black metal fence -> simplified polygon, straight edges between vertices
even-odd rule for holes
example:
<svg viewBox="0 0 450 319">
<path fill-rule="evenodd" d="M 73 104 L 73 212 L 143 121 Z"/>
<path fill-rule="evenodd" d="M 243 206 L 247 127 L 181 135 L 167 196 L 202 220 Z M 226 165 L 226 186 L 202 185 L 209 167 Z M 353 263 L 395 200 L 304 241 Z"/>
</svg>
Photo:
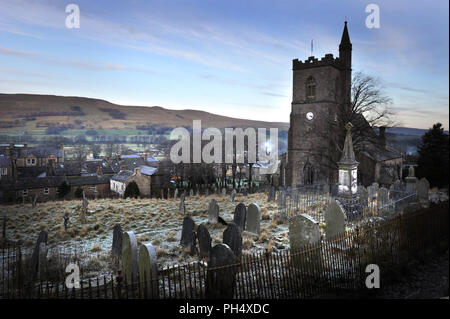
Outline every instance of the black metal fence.
<svg viewBox="0 0 450 319">
<path fill-rule="evenodd" d="M 274 252 L 267 251 L 250 255 L 245 255 L 232 264 L 215 268 L 209 267 L 202 261 L 159 269 L 154 279 L 142 278 L 127 284 L 118 272 L 81 280 L 79 288 L 67 288 L 64 280 L 42 277 L 38 280 L 30 280 L 24 273 L 27 258 L 21 253 L 20 247 L 3 247 L 1 256 L 2 272 L 0 292 L 2 298 L 125 298 L 200 299 L 212 297 L 211 289 L 224 292 L 222 296 L 231 296 L 235 298 L 310 298 L 338 296 L 344 292 L 365 289 L 366 268 L 367 264 L 376 264 L 380 267 L 382 286 L 386 288 L 412 258 L 422 258 L 435 249 L 448 250 L 449 219 L 448 202 L 407 214 L 399 215 L 389 220 L 365 226 L 313 245 L 308 245 L 297 251 L 285 250 Z"/>
</svg>

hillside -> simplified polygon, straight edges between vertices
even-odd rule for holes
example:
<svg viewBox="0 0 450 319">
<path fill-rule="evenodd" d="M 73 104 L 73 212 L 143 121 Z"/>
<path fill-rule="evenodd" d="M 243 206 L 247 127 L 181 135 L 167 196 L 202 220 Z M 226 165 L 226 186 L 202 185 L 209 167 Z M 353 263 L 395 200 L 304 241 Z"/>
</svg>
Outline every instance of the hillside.
<svg viewBox="0 0 450 319">
<path fill-rule="evenodd" d="M 202 127 L 215 127 L 219 128 L 228 127 L 274 127 L 284 130 L 288 129 L 290 123 L 256 121 L 222 116 L 198 110 L 172 110 L 157 106 L 150 107 L 117 105 L 104 100 L 79 97 L 70 97 L 47 95 L 9 94 L 0 94 L 0 129 L 24 130 L 32 134 L 49 126 L 60 125 L 66 125 L 71 129 L 135 130 L 139 126 L 176 127 L 180 126 L 191 127 L 193 120 L 202 119 Z"/>
</svg>

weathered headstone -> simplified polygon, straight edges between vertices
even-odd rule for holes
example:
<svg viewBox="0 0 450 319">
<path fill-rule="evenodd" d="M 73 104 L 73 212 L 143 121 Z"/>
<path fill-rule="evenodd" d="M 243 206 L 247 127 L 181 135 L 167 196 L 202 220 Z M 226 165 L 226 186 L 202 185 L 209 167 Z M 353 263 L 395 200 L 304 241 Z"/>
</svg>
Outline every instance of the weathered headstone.
<svg viewBox="0 0 450 319">
<path fill-rule="evenodd" d="M 241 232 L 237 225 L 234 223 L 230 223 L 224 231 L 223 234 L 223 243 L 228 245 L 233 252 L 236 257 L 241 257 L 242 253 L 242 237 Z"/>
<path fill-rule="evenodd" d="M 184 217 L 183 221 L 181 237 L 180 241 L 180 245 L 181 245 L 190 249 L 193 244 L 194 239 L 193 235 L 195 224 L 192 218 L 188 216 Z"/>
<path fill-rule="evenodd" d="M 211 237 L 207 228 L 204 224 L 200 224 L 198 227 L 197 232 L 197 236 L 199 248 L 199 253 L 201 258 L 208 257 L 211 249 L 211 245 L 212 241 Z"/>
<path fill-rule="evenodd" d="M 128 231 L 123 233 L 122 238 L 122 268 L 124 280 L 129 284 L 137 280 L 138 272 L 138 266 L 137 261 L 138 249 L 136 237 L 132 231 Z"/>
<path fill-rule="evenodd" d="M 178 194 L 179 190 L 178 192 L 178 188 L 176 188 L 174 192 L 174 200 L 177 200 Z"/>
<path fill-rule="evenodd" d="M 205 289 L 206 291 L 206 297 L 214 299 L 232 299 L 234 294 L 235 286 L 235 277 L 236 269 L 233 265 L 235 261 L 235 256 L 230 248 L 225 244 L 217 244 L 211 249 L 208 264 L 207 276 Z"/>
<path fill-rule="evenodd" d="M 365 207 L 369 206 L 368 205 L 368 192 L 364 186 L 360 185 L 358 187 L 358 196 L 362 206 Z"/>
<path fill-rule="evenodd" d="M 243 188 L 242 191 L 242 195 L 246 197 L 248 196 L 248 189 L 247 188 Z"/>
<path fill-rule="evenodd" d="M 382 187 L 380 189 L 379 187 L 377 198 L 377 206 L 378 208 L 382 208 L 386 206 L 389 202 L 388 191 L 386 188 Z"/>
<path fill-rule="evenodd" d="M 236 195 L 236 191 L 237 190 L 233 189 L 230 195 L 230 201 L 233 202 L 234 202 L 234 200 Z"/>
<path fill-rule="evenodd" d="M 184 193 L 180 196 L 180 199 L 179 210 L 182 215 L 186 214 L 185 213 L 185 195 Z"/>
<path fill-rule="evenodd" d="M 217 223 L 219 214 L 219 205 L 218 205 L 216 200 L 214 199 L 212 199 L 209 204 L 208 211 L 208 218 L 209 222 L 213 223 Z"/>
<path fill-rule="evenodd" d="M 46 242 L 41 242 L 39 245 L 39 251 L 38 264 L 38 268 L 37 275 L 38 273 L 38 278 L 41 279 L 44 277 L 47 272 L 47 258 L 48 248 Z"/>
<path fill-rule="evenodd" d="M 122 254 L 122 241 L 123 231 L 120 225 L 121 224 L 116 224 L 113 229 L 112 249 L 112 255 L 120 258 L 120 257 Z"/>
<path fill-rule="evenodd" d="M 426 178 L 422 178 L 418 181 L 417 186 L 417 199 L 419 203 L 423 204 L 428 205 L 429 201 L 429 189 L 430 185 L 427 179 Z"/>
<path fill-rule="evenodd" d="M 325 228 L 326 238 L 329 239 L 337 235 L 341 234 L 345 232 L 345 228 L 346 216 L 344 210 L 341 206 L 339 202 L 334 199 L 332 199 L 326 209 L 325 214 L 325 221 L 326 225 Z"/>
<path fill-rule="evenodd" d="M 68 215 L 64 215 L 63 219 L 64 221 L 64 228 L 66 232 L 68 228 L 69 217 Z"/>
<path fill-rule="evenodd" d="M 157 268 L 157 258 L 156 251 L 153 245 L 150 244 L 140 245 L 139 254 L 139 260 L 138 265 L 139 273 L 139 277 L 141 284 L 141 293 L 142 297 L 152 298 L 155 299 L 159 298 L 159 294 Z"/>
<path fill-rule="evenodd" d="M 33 278 L 35 279 L 39 274 L 39 261 L 41 245 L 42 243 L 46 245 L 48 240 L 48 233 L 45 231 L 41 231 L 38 236 L 30 261 L 30 266 L 32 273 Z"/>
<path fill-rule="evenodd" d="M 269 190 L 268 197 L 268 202 L 271 202 L 275 200 L 276 195 L 276 191 L 274 186 L 271 186 Z"/>
<path fill-rule="evenodd" d="M 222 196 L 226 196 L 226 188 L 222 188 Z"/>
<path fill-rule="evenodd" d="M 206 188 L 205 191 L 205 197 L 208 197 L 209 195 L 209 188 Z"/>
<path fill-rule="evenodd" d="M 190 189 L 189 193 L 189 197 L 193 197 L 194 195 L 194 190 L 192 189 Z"/>
<path fill-rule="evenodd" d="M 368 193 L 368 197 L 370 200 L 374 200 L 376 198 L 376 194 L 375 187 L 371 185 L 372 186 L 368 186 L 367 189 Z"/>
<path fill-rule="evenodd" d="M 308 244 L 314 244 L 320 241 L 320 231 L 319 222 L 314 219 L 310 216 L 306 214 L 302 214 L 294 216 L 290 219 L 289 224 L 289 233 L 290 247 L 292 252 Z"/>
<path fill-rule="evenodd" d="M 246 230 L 249 232 L 254 233 L 259 235 L 261 233 L 260 232 L 261 210 L 258 204 L 254 203 L 251 203 L 248 207 L 246 221 Z"/>
<path fill-rule="evenodd" d="M 235 208 L 233 222 L 239 227 L 240 231 L 243 231 L 245 228 L 246 218 L 247 212 L 245 204 L 241 203 L 239 203 Z"/>
</svg>

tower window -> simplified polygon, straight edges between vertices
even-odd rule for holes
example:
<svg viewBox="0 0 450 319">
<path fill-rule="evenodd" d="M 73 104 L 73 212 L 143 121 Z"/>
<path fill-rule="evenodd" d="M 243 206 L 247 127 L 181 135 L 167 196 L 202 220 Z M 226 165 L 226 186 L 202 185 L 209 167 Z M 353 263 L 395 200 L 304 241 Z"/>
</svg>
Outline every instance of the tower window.
<svg viewBox="0 0 450 319">
<path fill-rule="evenodd" d="M 316 94 L 316 82 L 313 77 L 309 77 L 306 82 L 306 99 L 310 101 L 315 100 Z"/>
</svg>

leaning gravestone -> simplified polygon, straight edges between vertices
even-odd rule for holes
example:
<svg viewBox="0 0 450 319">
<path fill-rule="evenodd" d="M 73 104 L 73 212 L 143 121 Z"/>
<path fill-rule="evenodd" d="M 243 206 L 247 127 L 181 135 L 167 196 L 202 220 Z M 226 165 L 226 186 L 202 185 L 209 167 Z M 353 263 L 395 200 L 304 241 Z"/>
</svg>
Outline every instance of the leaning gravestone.
<svg viewBox="0 0 450 319">
<path fill-rule="evenodd" d="M 239 227 L 240 231 L 243 231 L 245 228 L 246 218 L 247 212 L 245 204 L 241 203 L 240 203 L 235 207 L 233 222 Z"/>
<path fill-rule="evenodd" d="M 121 226 L 118 224 L 116 224 L 113 229 L 112 251 L 113 256 L 120 257 L 122 254 L 122 236 L 123 232 Z"/>
<path fill-rule="evenodd" d="M 233 223 L 230 223 L 224 231 L 223 234 L 223 243 L 228 245 L 233 252 L 236 257 L 241 257 L 242 253 L 242 237 L 241 232 L 237 225 Z"/>
<path fill-rule="evenodd" d="M 200 224 L 198 227 L 197 232 L 197 236 L 199 248 L 199 253 L 201 258 L 208 257 L 211 249 L 211 244 L 212 242 L 211 237 L 207 228 L 204 224 Z"/>
<path fill-rule="evenodd" d="M 141 297 L 151 298 L 155 299 L 159 298 L 158 278 L 157 271 L 157 257 L 155 247 L 151 244 L 140 245 L 139 254 L 139 260 L 138 264 L 139 272 L 139 277 L 142 287 L 141 293 Z"/>
<path fill-rule="evenodd" d="M 421 178 L 417 183 L 417 188 L 416 193 L 417 191 L 417 199 L 419 203 L 427 205 L 429 201 L 429 189 L 430 185 L 427 179 L 425 178 Z"/>
<path fill-rule="evenodd" d="M 209 222 L 213 223 L 217 223 L 219 214 L 219 207 L 216 200 L 214 199 L 212 199 L 209 204 L 208 211 L 208 218 Z"/>
<path fill-rule="evenodd" d="M 233 202 L 234 202 L 234 200 L 236 195 L 236 191 L 237 190 L 233 189 L 230 195 L 230 201 Z"/>
<path fill-rule="evenodd" d="M 308 244 L 314 244 L 320 241 L 320 231 L 319 222 L 314 219 L 310 216 L 306 214 L 300 214 L 292 217 L 289 223 L 289 233 L 290 247 L 292 251 L 294 251 Z"/>
<path fill-rule="evenodd" d="M 138 252 L 137 241 L 133 231 L 123 232 L 122 241 L 122 269 L 124 277 L 125 282 L 129 284 L 137 280 L 138 272 L 137 256 Z"/>
<path fill-rule="evenodd" d="M 235 277 L 236 269 L 233 265 L 235 261 L 235 256 L 230 248 L 225 244 L 217 244 L 211 249 L 209 258 L 205 291 L 206 289 L 206 297 L 214 299 L 232 299 L 234 294 L 235 286 Z"/>
<path fill-rule="evenodd" d="M 180 241 L 180 245 L 181 245 L 190 249 L 193 244 L 194 238 L 193 234 L 194 232 L 195 223 L 191 217 L 187 216 L 188 217 L 184 217 L 183 221 L 181 238 Z"/>
<path fill-rule="evenodd" d="M 251 203 L 248 207 L 246 221 L 246 227 L 245 229 L 249 232 L 260 235 L 261 210 L 259 206 L 259 205 L 255 203 Z"/>
<path fill-rule="evenodd" d="M 325 213 L 325 224 L 326 222 L 325 230 L 326 238 L 329 239 L 337 235 L 344 233 L 345 231 L 346 214 L 345 213 L 339 202 L 334 199 L 333 198 L 327 207 Z"/>
</svg>

